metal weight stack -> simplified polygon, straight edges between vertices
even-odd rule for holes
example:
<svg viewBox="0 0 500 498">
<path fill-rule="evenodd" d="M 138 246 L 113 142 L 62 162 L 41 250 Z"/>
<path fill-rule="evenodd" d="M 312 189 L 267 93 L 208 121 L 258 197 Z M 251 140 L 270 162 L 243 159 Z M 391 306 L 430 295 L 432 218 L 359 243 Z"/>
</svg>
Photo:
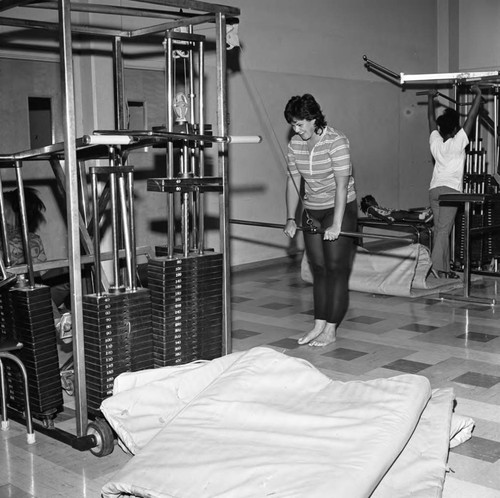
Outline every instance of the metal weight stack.
<svg viewBox="0 0 500 498">
<path fill-rule="evenodd" d="M 220 356 L 222 345 L 222 324 L 223 310 L 222 279 L 223 262 L 222 255 L 216 252 L 173 259 L 161 258 L 150 259 L 148 266 L 148 280 L 151 291 L 154 359 L 155 368 L 184 363 L 199 359 L 213 359 Z"/>
<path fill-rule="evenodd" d="M 83 296 L 82 308 L 83 312 L 86 374 L 88 408 L 92 411 L 98 411 L 101 403 L 104 399 L 112 394 L 114 378 L 121 373 L 140 370 L 152 367 L 151 301 L 148 289 L 138 289 L 134 292 L 92 294 Z"/>
<path fill-rule="evenodd" d="M 492 238 L 490 234 L 474 236 L 471 240 L 469 249 L 471 265 L 475 268 L 481 268 L 483 264 L 487 264 L 491 261 L 492 255 Z M 464 260 L 465 228 L 465 217 L 463 209 L 459 209 L 456 216 L 455 223 L 455 232 L 454 241 L 455 245 L 454 258 L 454 265 L 461 268 L 463 264 Z M 492 207 L 486 204 L 481 211 L 474 206 L 475 210 L 470 215 L 470 227 L 474 228 L 491 225 L 492 213 Z"/>
<path fill-rule="evenodd" d="M 191 28 L 182 33 L 175 30 L 166 31 L 164 43 L 166 66 L 167 97 L 166 106 L 166 131 L 183 133 L 187 137 L 167 143 L 167 178 L 150 178 L 147 183 L 147 191 L 167 194 L 167 246 L 156 248 L 156 256 L 148 261 L 148 286 L 151 290 L 153 322 L 154 367 L 160 367 L 191 362 L 198 359 L 211 359 L 221 356 L 223 349 L 224 310 L 224 254 L 204 249 L 204 193 L 209 192 L 223 193 L 223 177 L 205 177 L 205 147 L 209 145 L 203 138 L 209 128 L 204 119 L 204 51 L 205 37 L 193 34 Z M 187 87 L 187 97 L 176 89 L 176 62 L 184 59 L 186 81 L 182 88 Z M 176 195 L 179 200 L 181 225 L 180 243 L 176 245 L 174 202 Z M 178 159 L 179 164 L 174 164 L 174 158 Z"/>
<path fill-rule="evenodd" d="M 469 251 L 471 264 L 476 269 L 482 269 L 484 265 L 489 265 L 492 259 L 500 256 L 500 246 L 498 233 L 494 231 L 475 235 L 471 239 Z M 500 210 L 497 203 L 487 202 L 483 205 L 479 205 L 473 206 L 470 215 L 470 224 L 471 228 L 490 226 L 496 225 L 500 219 Z M 470 171 L 464 176 L 464 193 L 479 193 L 496 194 L 498 191 L 498 185 L 494 177 L 490 175 L 481 173 L 473 173 Z M 458 210 L 455 220 L 454 241 L 454 266 L 461 268 L 464 260 L 465 218 L 463 205 Z M 478 164 L 482 164 L 481 160 Z"/>
<path fill-rule="evenodd" d="M 94 213 L 99 213 L 97 197 L 97 173 L 105 173 L 109 175 L 113 253 L 113 272 L 114 282 L 107 291 L 101 290 L 101 277 L 99 216 L 94 216 L 95 278 L 97 289 L 95 293 L 82 296 L 82 301 L 87 399 L 89 412 L 98 412 L 101 402 L 112 393 L 114 379 L 121 373 L 145 369 L 153 367 L 153 342 L 151 316 L 151 299 L 149 289 L 137 287 L 135 261 L 135 228 L 133 220 L 133 166 L 121 166 L 120 159 L 110 147 L 110 167 L 90 167 L 92 183 L 92 197 Z M 126 279 L 122 283 L 118 242 L 121 237 L 124 241 Z M 120 234 L 120 220 L 122 229 Z"/>
<path fill-rule="evenodd" d="M 18 354 L 26 367 L 28 377 L 31 408 L 34 416 L 48 421 L 58 412 L 62 410 L 63 400 L 57 345 L 57 336 L 55 328 L 50 288 L 44 285 L 29 286 L 21 279 L 19 283 L 8 292 L 8 304 L 11 314 L 15 337 L 23 343 L 23 347 Z M 7 364 L 7 383 L 10 394 L 10 405 L 18 411 L 22 411 L 24 406 L 23 389 L 23 381 L 17 369 L 10 369 Z"/>
<path fill-rule="evenodd" d="M 2 292 L 0 292 L 0 334 L 2 338 L 7 339 L 12 337 L 14 328 L 13 319 L 9 302 L 9 298 L 8 289 L 2 289 Z"/>
<path fill-rule="evenodd" d="M 63 400 L 54 316 L 50 288 L 45 285 L 36 284 L 35 279 L 29 237 L 25 195 L 20 162 L 16 162 L 16 171 L 17 189 L 19 197 L 20 223 L 25 262 L 27 266 L 27 275 L 18 275 L 16 284 L 7 292 L 3 292 L 1 300 L 3 333 L 10 336 L 23 343 L 23 348 L 13 354 L 18 355 L 26 367 L 29 389 L 30 405 L 33 416 L 42 420 L 48 426 L 52 425 L 54 416 L 63 409 Z M 7 366 L 7 386 L 11 407 L 22 412 L 24 408 L 23 380 L 18 369 Z M 6 225 L 5 221 L 3 195 L 1 193 L 2 229 L 2 246 L 8 248 L 8 239 L 4 229 Z M 10 265 L 10 253 L 3 255 Z"/>
</svg>

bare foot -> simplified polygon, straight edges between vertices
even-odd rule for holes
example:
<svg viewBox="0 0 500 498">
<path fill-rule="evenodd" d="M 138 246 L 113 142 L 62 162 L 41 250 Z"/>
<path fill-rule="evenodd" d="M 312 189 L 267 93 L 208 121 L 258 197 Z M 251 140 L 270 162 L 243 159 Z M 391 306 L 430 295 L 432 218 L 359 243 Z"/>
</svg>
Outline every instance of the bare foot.
<svg viewBox="0 0 500 498">
<path fill-rule="evenodd" d="M 328 322 L 321 334 L 309 342 L 309 346 L 318 347 L 323 347 L 328 345 L 336 341 L 336 325 Z"/>
<path fill-rule="evenodd" d="M 324 328 L 325 328 L 326 322 L 325 320 L 315 320 L 315 324 L 314 328 L 310 332 L 298 339 L 298 344 L 301 345 L 307 344 L 311 341 L 315 339 L 322 333 Z"/>
</svg>

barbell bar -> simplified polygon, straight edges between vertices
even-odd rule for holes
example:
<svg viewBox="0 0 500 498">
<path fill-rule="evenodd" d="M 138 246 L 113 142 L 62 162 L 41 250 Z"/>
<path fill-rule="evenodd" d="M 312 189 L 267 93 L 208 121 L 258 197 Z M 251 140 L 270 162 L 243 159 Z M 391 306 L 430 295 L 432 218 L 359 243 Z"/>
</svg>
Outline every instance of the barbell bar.
<svg viewBox="0 0 500 498">
<path fill-rule="evenodd" d="M 470 104 L 464 103 L 459 103 L 454 99 L 438 91 L 437 90 L 436 95 L 441 97 L 451 102 L 456 105 L 468 105 Z M 428 95 L 430 91 L 417 91 L 416 94 L 418 96 L 424 95 Z"/>
<path fill-rule="evenodd" d="M 371 238 L 388 239 L 393 240 L 414 242 L 413 238 L 395 236 L 380 234 L 370 234 L 358 232 L 351 232 L 341 231 L 339 236 L 359 238 Z M 284 229 L 286 225 L 280 224 L 263 222 L 246 220 L 230 219 L 228 223 L 244 225 L 263 227 L 263 228 Z M 305 232 L 321 234 L 324 233 L 324 229 L 318 228 L 314 226 L 310 227 L 296 226 L 297 230 Z"/>
</svg>

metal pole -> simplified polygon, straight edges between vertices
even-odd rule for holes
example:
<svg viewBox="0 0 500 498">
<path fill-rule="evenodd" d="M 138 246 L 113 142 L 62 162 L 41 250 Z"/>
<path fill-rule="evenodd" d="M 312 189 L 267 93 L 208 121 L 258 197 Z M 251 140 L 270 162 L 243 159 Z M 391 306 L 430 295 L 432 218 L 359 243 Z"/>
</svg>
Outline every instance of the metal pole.
<svg viewBox="0 0 500 498">
<path fill-rule="evenodd" d="M 75 99 L 74 90 L 70 0 L 59 0 L 59 26 L 61 38 L 61 61 L 63 86 L 65 155 L 68 243 L 69 262 L 71 293 L 71 302 L 73 333 L 73 358 L 75 366 L 75 396 L 76 428 L 77 436 L 83 436 L 87 426 L 88 418 L 87 410 L 84 353 L 82 294 L 80 242 L 78 198 L 78 179 L 77 175 L 78 165 L 76 155 L 76 136 Z"/>
<path fill-rule="evenodd" d="M 21 171 L 22 167 L 21 161 L 15 161 L 16 178 L 19 201 L 21 232 L 24 250 L 25 260 L 28 271 L 28 281 L 31 288 L 35 288 L 35 283 L 33 265 L 33 261 L 31 255 L 31 250 L 29 242 L 29 237 L 28 222 L 26 208 L 26 204 L 24 188 Z"/>
<path fill-rule="evenodd" d="M 115 112 L 115 125 L 118 130 L 128 129 L 126 115 L 127 108 L 125 100 L 124 77 L 122 45 L 120 37 L 115 37 L 113 41 L 114 82 Z M 128 220 L 128 212 L 126 208 L 126 190 L 124 177 L 121 173 L 118 177 L 118 192 L 120 200 L 120 207 L 126 258 L 128 287 L 132 287 L 132 276 L 135 270 L 132 266 L 131 257 L 132 249 L 130 241 L 130 224 Z"/>
<path fill-rule="evenodd" d="M 166 36 L 166 101 L 166 116 L 167 132 L 173 132 L 173 119 L 172 110 L 174 89 L 173 84 L 174 75 L 173 71 L 173 54 L 172 39 Z M 174 193 L 167 193 L 167 254 L 169 258 L 173 258 L 175 240 L 174 219 Z M 167 147 L 167 178 L 172 179 L 174 176 L 174 155 L 173 142 L 168 140 Z"/>
<path fill-rule="evenodd" d="M 381 65 L 371 60 L 365 55 L 363 55 L 363 59 L 365 62 L 365 66 L 369 69 L 373 67 L 374 68 L 388 75 L 393 78 L 398 79 L 400 78 L 400 74 L 396 73 Z"/>
<path fill-rule="evenodd" d="M 229 227 L 228 218 L 229 208 L 227 154 L 227 147 L 226 143 L 220 143 L 218 153 L 219 175 L 222 179 L 222 191 L 219 202 L 220 220 L 220 244 L 223 255 L 223 307 L 224 311 L 222 344 L 223 354 L 228 354 L 232 352 L 231 335 L 230 277 L 230 258 Z M 217 132 L 219 136 L 227 136 L 227 84 L 226 51 L 226 17 L 220 13 L 216 13 L 216 71 L 217 93 Z"/>
<path fill-rule="evenodd" d="M 3 192 L 3 185 L 1 175 L 0 178 L 0 210 L 2 222 L 1 225 L 1 234 L 2 246 L 4 249 L 3 253 L 3 257 L 7 266 L 11 266 L 12 262 L 9 248 L 8 243 L 8 237 L 7 226 L 5 216 L 5 204 Z"/>
<path fill-rule="evenodd" d="M 194 57 L 194 50 L 197 44 L 191 41 L 189 44 L 190 49 L 188 53 L 189 57 L 189 71 L 189 104 L 190 117 L 189 121 L 191 125 L 188 132 L 193 133 L 194 125 L 196 121 L 195 116 L 195 109 L 196 95 L 194 90 L 195 82 Z M 190 249 L 195 250 L 197 247 L 198 232 L 196 212 L 199 197 L 198 193 L 196 190 L 188 194 L 191 211 L 190 221 L 191 225 L 190 236 Z M 196 176 L 196 155 L 194 145 L 189 150 L 189 171 L 192 176 Z M 188 29 L 190 34 L 194 33 L 192 24 Z"/>
<path fill-rule="evenodd" d="M 205 131 L 204 100 L 204 85 L 205 59 L 204 43 L 202 40 L 199 44 L 199 79 L 198 83 L 199 87 L 199 96 L 198 100 L 199 108 L 199 114 L 198 118 L 199 122 L 199 134 L 204 135 Z M 198 197 L 198 253 L 203 255 L 204 251 L 204 196 L 201 192 Z M 200 178 L 203 178 L 205 174 L 205 164 L 204 143 L 200 141 L 198 150 L 199 158 L 199 170 L 198 174 Z"/>
<path fill-rule="evenodd" d="M 493 158 L 494 169 L 493 172 L 495 176 L 499 173 L 498 168 L 498 145 L 499 147 L 498 140 L 498 87 L 495 86 L 493 103 L 494 107 L 493 111 L 494 113 L 494 120 L 493 141 L 494 145 Z"/>
<path fill-rule="evenodd" d="M 117 193 L 117 180 L 115 172 L 111 172 L 109 176 L 110 188 L 111 218 L 112 239 L 113 267 L 113 286 L 116 290 L 119 286 L 120 282 L 119 273 L 119 253 L 118 234 L 119 236 L 118 227 L 119 221 L 118 216 Z M 116 160 L 116 154 L 114 146 L 109 146 L 109 164 L 112 169 L 115 164 Z"/>
<path fill-rule="evenodd" d="M 91 168 L 92 202 L 94 222 L 93 224 L 94 250 L 95 292 L 97 296 L 102 296 L 101 285 L 101 269 L 100 246 L 100 218 L 98 198 L 98 188 L 97 173 L 95 168 Z"/>
<path fill-rule="evenodd" d="M 135 270 L 132 264 L 132 253 L 136 248 L 132 246 L 131 239 L 131 233 L 129 216 L 132 214 L 128 212 L 127 191 L 125 180 L 124 173 L 120 172 L 117 179 L 118 183 L 118 191 L 122 225 L 123 237 L 125 252 L 125 260 L 127 272 L 127 287 L 131 289 L 132 287 L 132 277 L 135 272 Z"/>
<path fill-rule="evenodd" d="M 134 186 L 134 176 L 133 171 L 129 171 L 127 175 L 128 196 L 129 208 L 130 236 L 130 240 L 132 249 L 130 257 L 131 259 L 132 274 L 131 279 L 131 288 L 134 292 L 137 288 L 136 259 L 136 237 L 135 230 L 136 232 L 135 219 Z"/>
<path fill-rule="evenodd" d="M 115 111 L 115 127 L 118 129 L 127 129 L 125 116 L 126 112 L 124 82 L 123 65 L 122 42 L 121 37 L 114 37 L 113 42 L 113 65 L 114 89 Z"/>
</svg>

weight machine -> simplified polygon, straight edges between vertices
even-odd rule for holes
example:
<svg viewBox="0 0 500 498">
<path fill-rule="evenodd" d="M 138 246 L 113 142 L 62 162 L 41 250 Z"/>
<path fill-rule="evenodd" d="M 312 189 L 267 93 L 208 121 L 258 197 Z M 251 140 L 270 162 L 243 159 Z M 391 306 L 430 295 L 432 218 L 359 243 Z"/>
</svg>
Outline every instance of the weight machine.
<svg viewBox="0 0 500 498">
<path fill-rule="evenodd" d="M 70 0 L 59 0 L 57 5 L 22 0 L 0 3 L 0 11 L 25 7 L 55 12 L 55 21 L 49 22 L 0 16 L 0 25 L 49 30 L 59 33 L 64 112 L 64 141 L 36 149 L 0 155 L 0 167 L 22 166 L 31 161 L 48 160 L 67 199 L 68 259 L 57 264 L 70 268 L 76 424 L 76 435 L 52 426 L 35 428 L 80 450 L 89 450 L 98 456 L 109 454 L 113 446 L 112 433 L 97 411 L 101 400 L 111 392 L 113 378 L 123 371 L 175 364 L 200 359 L 209 359 L 231 352 L 231 335 L 228 197 L 228 143 L 260 143 L 260 136 L 235 137 L 228 134 L 226 50 L 234 41 L 234 25 L 240 12 L 238 8 L 190 0 L 137 0 L 145 6 L 139 9 L 124 1 L 120 7 L 95 4 L 79 4 Z M 73 33 L 108 38 L 112 45 L 115 130 L 97 130 L 77 139 L 72 38 Z M 164 124 L 147 130 L 128 130 L 126 124 L 123 41 L 163 33 L 166 113 Z M 165 149 L 166 177 L 148 179 L 147 190 L 167 195 L 167 244 L 156 249 L 136 247 L 133 196 L 133 167 L 127 163 L 130 151 L 147 147 Z M 205 36 L 193 32 L 200 24 L 215 29 L 216 123 L 213 131 L 205 121 Z M 72 12 L 153 19 L 152 25 L 129 30 L 78 25 L 72 21 Z M 205 248 L 204 195 L 214 191 L 219 197 L 219 252 Z M 93 219 L 82 216 L 82 185 L 81 164 L 94 159 L 108 159 L 108 166 L 91 167 Z M 101 253 L 99 241 L 100 216 L 109 201 L 111 205 L 112 251 Z M 136 257 L 139 253 L 148 255 L 149 289 L 138 288 L 136 278 Z M 94 293 L 83 295 L 81 271 L 84 264 L 92 265 Z M 187 96 L 176 88 L 176 63 L 180 59 L 185 66 Z M 209 177 L 205 174 L 205 154 L 208 147 L 214 148 L 217 176 Z M 175 196 L 180 196 L 181 216 L 180 240 L 175 229 Z M 148 316 L 151 323 L 152 350 L 138 349 L 148 335 Z M 108 282 L 100 264 L 107 259 L 112 263 L 112 281 Z M 97 185 L 99 175 L 108 177 L 99 198 Z M 45 265 L 37 265 L 36 270 L 46 269 L 58 263 L 49 262 Z M 8 269 L 21 275 L 27 269 L 23 267 Z M 180 166 L 177 173 L 174 162 L 177 156 Z"/>
<path fill-rule="evenodd" d="M 496 70 L 478 71 L 464 71 L 444 73 L 415 74 L 397 73 L 371 60 L 364 54 L 365 66 L 368 70 L 394 82 L 406 90 L 413 85 L 418 89 L 425 87 L 451 90 L 453 97 L 439 91 L 438 96 L 445 99 L 458 110 L 463 106 L 469 105 L 465 89 L 474 84 L 482 88 L 483 93 L 491 97 L 493 119 L 487 113 L 480 113 L 476 121 L 474 137 L 470 141 L 466 154 L 463 194 L 443 196 L 443 203 L 458 205 L 459 209 L 456 218 L 452 242 L 453 265 L 455 269 L 464 271 L 464 300 L 470 300 L 470 273 L 498 276 L 498 263 L 500 256 L 500 202 L 499 125 L 498 121 L 499 103 L 500 71 Z M 489 168 L 486 161 L 486 151 L 483 145 L 482 131 L 491 132 L 492 164 Z M 427 91 L 417 91 L 417 95 L 427 94 Z"/>
</svg>

